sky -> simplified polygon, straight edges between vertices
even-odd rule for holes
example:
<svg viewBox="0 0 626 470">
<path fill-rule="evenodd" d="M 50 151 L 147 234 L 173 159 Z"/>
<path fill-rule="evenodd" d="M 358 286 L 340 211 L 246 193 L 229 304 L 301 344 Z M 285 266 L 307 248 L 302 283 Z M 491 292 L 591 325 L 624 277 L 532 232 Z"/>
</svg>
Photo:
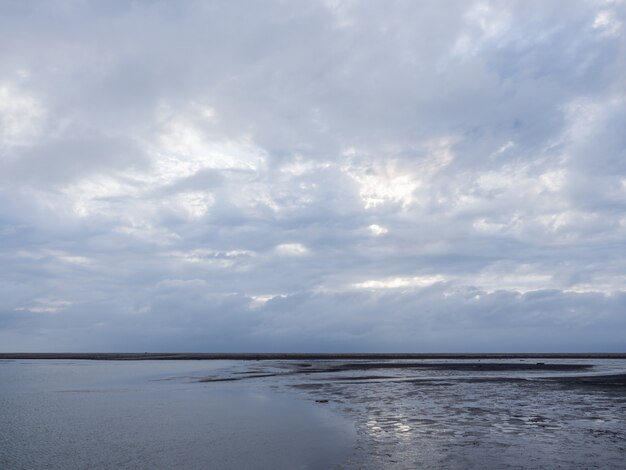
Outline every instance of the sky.
<svg viewBox="0 0 626 470">
<path fill-rule="evenodd" d="M 489 352 L 626 351 L 626 1 L 372 1 L 368 0 L 238 1 L 0 1 L 0 351 Z"/>
</svg>

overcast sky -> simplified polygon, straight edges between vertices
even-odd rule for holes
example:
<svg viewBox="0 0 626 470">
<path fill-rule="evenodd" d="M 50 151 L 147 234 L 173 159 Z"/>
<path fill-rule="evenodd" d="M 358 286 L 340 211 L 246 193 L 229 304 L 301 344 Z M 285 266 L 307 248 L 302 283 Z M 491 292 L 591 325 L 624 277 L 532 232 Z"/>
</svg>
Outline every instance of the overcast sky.
<svg viewBox="0 0 626 470">
<path fill-rule="evenodd" d="M 626 2 L 618 1 L 147 1 L 0 1 L 0 351 L 624 351 L 626 343 Z"/>
</svg>

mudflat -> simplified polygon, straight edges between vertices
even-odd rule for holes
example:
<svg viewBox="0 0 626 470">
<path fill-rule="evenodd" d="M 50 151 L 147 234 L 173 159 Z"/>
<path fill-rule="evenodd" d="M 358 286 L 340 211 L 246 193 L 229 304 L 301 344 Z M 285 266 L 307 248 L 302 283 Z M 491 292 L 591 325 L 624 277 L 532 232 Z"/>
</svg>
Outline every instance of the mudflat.
<svg viewBox="0 0 626 470">
<path fill-rule="evenodd" d="M 0 465 L 9 468 L 33 468 L 33 463 L 45 463 L 50 468 L 69 468 L 76 457 L 88 467 L 155 468 L 183 462 L 186 468 L 205 468 L 218 459 L 221 469 L 254 465 L 275 468 L 475 468 L 500 469 L 569 468 L 622 468 L 626 455 L 626 361 L 622 354 L 567 355 L 541 354 L 405 354 L 195 354 L 167 353 L 93 354 L 0 354 L 0 420 L 5 424 L 0 433 Z M 157 434 L 140 429 L 161 429 Z"/>
</svg>

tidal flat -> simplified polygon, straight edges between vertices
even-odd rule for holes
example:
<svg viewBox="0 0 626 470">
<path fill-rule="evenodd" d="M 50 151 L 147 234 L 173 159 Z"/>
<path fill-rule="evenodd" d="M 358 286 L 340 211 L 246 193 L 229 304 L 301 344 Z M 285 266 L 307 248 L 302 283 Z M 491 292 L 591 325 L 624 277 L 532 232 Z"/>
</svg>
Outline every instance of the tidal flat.
<svg viewBox="0 0 626 470">
<path fill-rule="evenodd" d="M 157 468 L 373 468 L 622 468 L 626 455 L 626 358 L 619 355 L 272 355 L 232 358 L 161 355 L 127 355 L 87 357 L 72 355 L 5 355 L 0 356 L 0 467 L 8 469 Z"/>
</svg>

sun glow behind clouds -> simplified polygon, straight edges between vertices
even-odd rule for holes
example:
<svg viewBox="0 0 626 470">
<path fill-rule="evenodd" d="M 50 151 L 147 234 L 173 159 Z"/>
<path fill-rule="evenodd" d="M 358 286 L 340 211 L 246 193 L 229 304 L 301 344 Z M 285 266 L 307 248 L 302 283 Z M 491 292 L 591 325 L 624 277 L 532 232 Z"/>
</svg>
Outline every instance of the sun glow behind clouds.
<svg viewBox="0 0 626 470">
<path fill-rule="evenodd" d="M 398 203 L 403 207 L 408 207 L 414 200 L 414 191 L 420 185 L 415 176 L 402 169 L 398 168 L 396 162 L 390 162 L 384 165 L 375 167 L 344 167 L 344 171 L 361 185 L 359 194 L 363 202 L 366 209 L 371 209 L 387 202 Z"/>
<path fill-rule="evenodd" d="M 453 146 L 459 139 L 455 137 L 444 137 L 431 140 L 420 146 L 416 152 L 419 157 L 409 163 L 399 159 L 382 157 L 378 158 L 368 154 L 360 155 L 361 151 L 352 147 L 344 150 L 342 155 L 348 159 L 349 163 L 342 166 L 341 170 L 355 180 L 360 186 L 359 194 L 364 204 L 365 209 L 373 209 L 386 203 L 396 203 L 406 210 L 417 201 L 416 192 L 421 188 L 428 187 L 431 183 L 431 179 L 447 166 L 454 160 Z"/>
<path fill-rule="evenodd" d="M 342 348 L 394 347 L 404 331 L 425 331 L 408 349 L 428 348 L 428 322 L 450 332 L 457 323 L 445 315 L 456 311 L 480 334 L 493 326 L 487 312 L 497 312 L 503 328 L 511 331 L 543 312 L 553 321 L 538 326 L 566 325 L 590 345 L 623 330 L 624 240 L 626 236 L 624 150 L 626 111 L 624 95 L 624 2 L 551 1 L 518 4 L 483 1 L 451 2 L 323 2 L 304 9 L 292 2 L 251 2 L 244 8 L 217 0 L 207 10 L 192 2 L 139 2 L 132 8 L 105 13 L 87 0 L 63 9 L 69 25 L 105 24 L 111 35 L 98 28 L 62 28 L 48 19 L 57 13 L 54 1 L 0 9 L 0 34 L 6 47 L 0 55 L 0 293 L 0 345 L 15 337 L 37 346 L 42 333 L 71 347 L 79 335 L 89 347 L 114 348 L 110 340 L 126 333 L 128 344 L 150 338 L 154 347 L 278 347 L 304 344 L 314 350 L 341 337 Z M 289 332 L 289 342 L 278 344 L 269 339 L 276 331 Z M 576 319 L 585 316 L 586 326 L 577 330 Z M 583 314 L 569 317 L 572 306 Z"/>
</svg>

